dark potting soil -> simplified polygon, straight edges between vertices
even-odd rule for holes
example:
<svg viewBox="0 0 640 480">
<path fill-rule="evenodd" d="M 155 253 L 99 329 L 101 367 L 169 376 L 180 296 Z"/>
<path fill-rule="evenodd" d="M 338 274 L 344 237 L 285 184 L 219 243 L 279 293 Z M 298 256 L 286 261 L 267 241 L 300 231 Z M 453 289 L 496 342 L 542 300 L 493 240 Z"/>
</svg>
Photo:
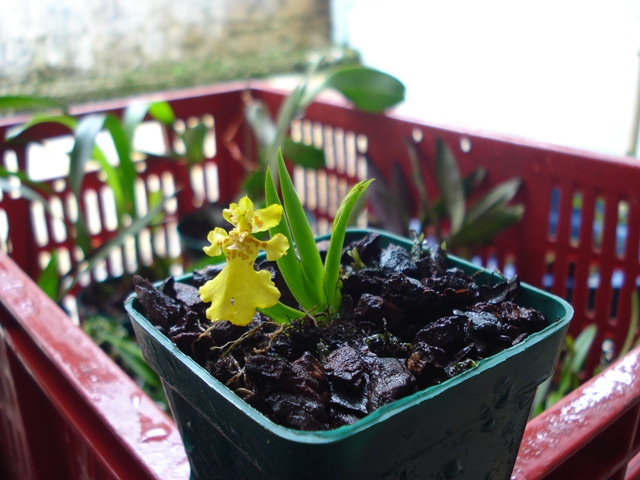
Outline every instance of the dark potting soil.
<svg viewBox="0 0 640 480">
<path fill-rule="evenodd" d="M 157 289 L 148 281 L 136 276 L 134 283 L 142 313 L 183 351 L 248 403 L 278 424 L 301 430 L 323 430 L 351 424 L 383 405 L 445 380 L 474 366 L 478 361 L 520 342 L 530 334 L 541 330 L 549 324 L 540 312 L 514 304 L 520 287 L 518 278 L 506 280 L 496 276 L 496 283 L 482 287 L 461 270 L 449 267 L 446 253 L 438 247 L 423 249 L 418 242 L 411 253 L 398 245 L 380 249 L 378 235 L 374 233 L 347 247 L 343 256 L 343 301 L 341 311 L 331 321 L 318 311 L 285 326 L 274 323 L 258 312 L 248 327 L 237 327 L 226 321 L 210 323 L 205 316 L 206 305 L 199 299 L 197 288 L 218 273 L 220 266 L 194 272 L 193 283 L 189 285 L 169 279 Z M 294 305 L 275 266 L 265 261 L 258 268 L 269 269 L 286 305 Z"/>
</svg>

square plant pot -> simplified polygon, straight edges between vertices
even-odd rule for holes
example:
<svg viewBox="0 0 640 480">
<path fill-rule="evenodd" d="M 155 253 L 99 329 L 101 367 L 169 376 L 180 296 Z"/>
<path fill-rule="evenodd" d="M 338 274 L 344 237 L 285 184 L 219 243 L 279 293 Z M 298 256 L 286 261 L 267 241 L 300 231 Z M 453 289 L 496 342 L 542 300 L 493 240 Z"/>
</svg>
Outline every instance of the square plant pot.
<svg viewBox="0 0 640 480">
<path fill-rule="evenodd" d="M 529 336 L 524 341 L 478 363 L 473 367 L 446 381 L 385 405 L 353 424 L 326 431 L 300 431 L 277 425 L 246 403 L 180 350 L 139 312 L 135 294 L 127 300 L 126 306 L 146 360 L 161 377 L 190 462 L 192 479 L 397 479 L 448 479 L 501 480 L 510 477 L 536 389 L 553 371 L 573 310 L 565 301 L 523 283 L 517 304 L 542 311 L 550 323 L 545 329 Z M 472 274 L 478 284 L 489 283 L 493 274 L 449 255 L 450 264 Z M 383 233 L 382 246 L 394 243 L 410 248 L 412 241 Z M 348 231 L 346 243 L 362 237 L 367 231 Z M 180 280 L 189 281 L 190 275 Z"/>
</svg>

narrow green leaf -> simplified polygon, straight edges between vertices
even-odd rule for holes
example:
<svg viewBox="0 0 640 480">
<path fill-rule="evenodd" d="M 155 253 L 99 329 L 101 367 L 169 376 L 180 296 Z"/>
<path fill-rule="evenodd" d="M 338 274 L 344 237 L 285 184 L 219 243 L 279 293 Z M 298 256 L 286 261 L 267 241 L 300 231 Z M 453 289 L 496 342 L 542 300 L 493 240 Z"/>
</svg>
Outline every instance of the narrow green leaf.
<svg viewBox="0 0 640 480">
<path fill-rule="evenodd" d="M 148 103 L 144 102 L 139 102 L 135 101 L 128 105 L 123 114 L 122 121 L 122 126 L 128 141 L 130 145 L 133 145 L 136 130 L 148 113 L 150 107 Z"/>
<path fill-rule="evenodd" d="M 486 176 L 486 169 L 481 167 L 474 170 L 463 179 L 464 191 L 465 199 L 469 198 L 473 193 L 477 187 L 483 181 Z M 442 198 L 439 198 L 433 202 L 431 213 L 437 218 L 444 218 L 446 215 L 446 210 Z"/>
<path fill-rule="evenodd" d="M 342 299 L 340 294 L 339 277 L 340 263 L 347 226 L 353 209 L 361 195 L 364 193 L 373 180 L 366 180 L 358 183 L 350 190 L 341 203 L 338 209 L 332 225 L 332 232 L 324 266 L 322 281 L 328 304 L 335 312 L 339 307 Z"/>
<path fill-rule="evenodd" d="M 287 238 L 289 245 L 289 249 L 286 254 L 277 260 L 278 267 L 286 283 L 295 299 L 305 308 L 311 309 L 315 304 L 313 298 L 309 297 L 304 287 L 303 278 L 300 263 L 296 253 L 292 235 L 285 216 L 279 224 L 269 230 L 270 236 L 272 237 L 279 233 L 283 235 Z M 269 167 L 267 169 L 265 183 L 265 195 L 266 205 L 281 204 Z"/>
<path fill-rule="evenodd" d="M 622 356 L 629 352 L 633 347 L 639 321 L 640 311 L 638 295 L 638 291 L 634 290 L 631 294 L 631 308 L 629 325 L 623 346 L 621 348 L 618 356 Z"/>
<path fill-rule="evenodd" d="M 430 204 L 427 189 L 423 179 L 421 164 L 416 145 L 411 140 L 405 140 L 405 144 L 410 162 L 411 168 L 411 180 L 417 191 L 420 203 L 420 211 L 418 215 L 419 217 L 423 217 L 426 213 L 430 211 Z M 400 184 L 400 191 L 407 191 L 406 183 Z M 394 161 L 394 166 L 399 164 Z"/>
<path fill-rule="evenodd" d="M 65 110 L 66 106 L 61 102 L 51 98 L 35 96 L 21 95 L 7 95 L 5 96 L 0 96 L 0 110 L 9 110 L 22 111 L 38 109 L 56 109 Z"/>
<path fill-rule="evenodd" d="M 175 114 L 171 106 L 168 102 L 164 101 L 157 101 L 149 104 L 149 113 L 151 117 L 167 126 L 172 126 L 176 119 Z"/>
<path fill-rule="evenodd" d="M 521 184 L 521 179 L 516 177 L 503 182 L 492 189 L 480 199 L 470 208 L 465 221 L 468 222 L 473 222 L 490 210 L 497 207 L 506 205 L 516 194 Z"/>
<path fill-rule="evenodd" d="M 112 115 L 108 115 L 105 119 L 104 126 L 109 133 L 116 149 L 118 157 L 118 166 L 116 172 L 116 177 L 120 183 L 120 190 L 123 196 L 122 202 L 124 205 L 125 211 L 129 214 L 136 211 L 135 192 L 135 182 L 137 178 L 137 174 L 132 157 L 132 145 L 122 124 L 119 119 Z"/>
<path fill-rule="evenodd" d="M 205 154 L 204 153 L 204 144 L 208 129 L 204 123 L 198 122 L 195 126 L 188 128 L 182 136 L 185 148 L 187 162 L 189 165 L 200 164 L 203 162 Z"/>
<path fill-rule="evenodd" d="M 245 105 L 245 118 L 252 130 L 256 138 L 257 143 L 261 148 L 265 148 L 273 143 L 277 135 L 277 127 L 275 123 L 272 119 L 269 110 L 264 102 L 258 99 L 251 98 Z"/>
<path fill-rule="evenodd" d="M 464 189 L 457 163 L 453 154 L 441 138 L 437 138 L 435 168 L 436 180 L 447 211 L 451 222 L 451 235 L 455 235 L 459 231 L 463 224 L 465 216 L 465 204 Z"/>
<path fill-rule="evenodd" d="M 59 283 L 60 285 L 58 270 L 58 254 L 56 250 L 51 252 L 51 257 L 47 265 L 41 273 L 38 279 L 37 284 L 45 293 L 48 296 L 52 299 L 57 301 L 58 299 Z"/>
<path fill-rule="evenodd" d="M 134 220 L 128 228 L 119 231 L 116 236 L 88 253 L 83 261 L 79 264 L 74 265 L 70 271 L 64 277 L 69 280 L 67 288 L 69 290 L 76 284 L 80 273 L 92 270 L 96 267 L 98 263 L 106 259 L 113 250 L 123 245 L 127 238 L 133 237 L 137 235 L 145 228 L 152 224 L 152 222 L 158 218 L 166 202 L 171 196 L 151 210 L 144 217 Z"/>
<path fill-rule="evenodd" d="M 9 181 L 9 177 L 4 177 L 4 172 L 0 172 L 0 190 L 7 192 L 17 191 L 20 196 L 32 202 L 40 202 L 47 213 L 54 218 L 60 218 L 51 208 L 48 201 L 36 190 L 29 185 L 24 184 L 14 185 Z M 32 182 L 33 186 L 37 186 L 37 182 Z M 48 190 L 48 185 L 43 186 Z M 1 167 L 0 170 L 4 170 Z"/>
<path fill-rule="evenodd" d="M 284 324 L 290 323 L 290 321 L 296 319 L 303 318 L 307 315 L 305 313 L 299 310 L 290 307 L 278 301 L 273 307 L 263 309 L 259 308 L 257 310 L 271 318 L 271 319 L 277 323 Z"/>
<path fill-rule="evenodd" d="M 283 157 L 295 164 L 307 168 L 320 169 L 325 166 L 325 158 L 324 151 L 313 146 L 293 141 L 289 139 L 285 139 L 282 149 Z"/>
<path fill-rule="evenodd" d="M 579 333 L 574 342 L 574 355 L 571 362 L 570 370 L 575 377 L 581 373 L 582 373 L 587 357 L 595 339 L 597 332 L 597 324 L 591 324 Z"/>
<path fill-rule="evenodd" d="M 324 87 L 337 90 L 355 105 L 358 109 L 368 112 L 379 113 L 403 101 L 405 97 L 405 87 L 398 79 L 386 73 L 367 67 L 358 66 L 342 68 L 331 72 L 324 80 Z"/>
<path fill-rule="evenodd" d="M 314 235 L 307 218 L 303 207 L 284 162 L 281 151 L 278 151 L 278 169 L 284 207 L 287 220 L 299 258 L 304 288 L 313 300 L 313 305 L 303 305 L 304 308 L 310 310 L 315 307 L 324 308 L 326 297 L 322 287 L 323 264 L 316 244 Z"/>
<path fill-rule="evenodd" d="M 81 188 L 85 173 L 86 163 L 91 157 L 96 141 L 98 134 L 102 131 L 106 117 L 104 114 L 91 114 L 81 119 L 77 126 L 75 133 L 75 139 L 70 158 L 69 184 L 75 195 L 80 199 Z"/>
<path fill-rule="evenodd" d="M 503 231 L 519 221 L 522 217 L 524 213 L 524 206 L 520 205 L 516 205 L 512 207 L 505 207 L 488 211 L 473 222 L 467 223 L 454 235 L 447 239 L 447 247 L 452 248 L 464 245 L 468 246 L 476 244 L 481 244 L 490 240 L 498 233 Z"/>
<path fill-rule="evenodd" d="M 56 123 L 67 127 L 71 130 L 76 128 L 78 121 L 76 118 L 67 115 L 51 116 L 36 115 L 27 122 L 25 123 L 9 129 L 6 135 L 6 140 L 10 142 L 18 141 L 25 137 L 28 130 L 37 125 L 49 123 Z"/>
</svg>

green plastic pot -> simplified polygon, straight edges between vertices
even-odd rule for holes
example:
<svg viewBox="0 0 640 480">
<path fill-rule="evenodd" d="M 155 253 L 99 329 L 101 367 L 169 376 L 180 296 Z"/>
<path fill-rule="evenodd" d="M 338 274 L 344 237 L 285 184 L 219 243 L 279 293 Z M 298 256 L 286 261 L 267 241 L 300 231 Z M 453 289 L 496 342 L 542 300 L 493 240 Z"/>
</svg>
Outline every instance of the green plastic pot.
<svg viewBox="0 0 640 480">
<path fill-rule="evenodd" d="M 551 322 L 547 328 L 528 337 L 525 341 L 479 363 L 474 367 L 447 381 L 386 405 L 352 425 L 329 431 L 298 431 L 277 425 L 247 404 L 181 351 L 137 311 L 135 294 L 127 300 L 126 305 L 145 358 L 161 377 L 190 462 L 192 479 L 363 479 L 449 479 L 502 480 L 510 477 L 536 389 L 553 371 L 573 310 L 566 301 L 524 284 L 518 303 L 542 311 Z M 478 267 L 450 256 L 452 264 L 470 273 L 478 272 Z M 383 242 L 411 246 L 410 240 L 384 234 Z M 367 231 L 349 231 L 347 242 L 362 237 Z M 488 282 L 491 273 L 484 271 L 475 276 L 478 283 Z"/>
</svg>

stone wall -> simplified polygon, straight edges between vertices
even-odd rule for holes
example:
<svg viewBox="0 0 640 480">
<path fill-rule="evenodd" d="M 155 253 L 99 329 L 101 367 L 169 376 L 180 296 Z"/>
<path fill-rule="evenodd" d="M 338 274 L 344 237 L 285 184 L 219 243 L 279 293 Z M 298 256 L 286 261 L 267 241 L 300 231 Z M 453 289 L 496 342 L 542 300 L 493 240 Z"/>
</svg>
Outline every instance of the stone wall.
<svg viewBox="0 0 640 480">
<path fill-rule="evenodd" d="M 286 63 L 288 58 L 307 50 L 327 48 L 330 44 L 329 0 L 49 0 L 11 0 L 4 3 L 0 20 L 0 88 L 30 90 L 36 84 L 59 82 L 62 77 L 82 83 L 88 79 L 105 82 L 115 78 L 142 78 L 146 70 L 151 77 L 162 75 L 175 76 L 203 69 L 193 65 L 204 65 L 204 69 L 225 69 L 225 65 L 238 63 L 243 59 L 261 59 L 265 62 Z"/>
</svg>

